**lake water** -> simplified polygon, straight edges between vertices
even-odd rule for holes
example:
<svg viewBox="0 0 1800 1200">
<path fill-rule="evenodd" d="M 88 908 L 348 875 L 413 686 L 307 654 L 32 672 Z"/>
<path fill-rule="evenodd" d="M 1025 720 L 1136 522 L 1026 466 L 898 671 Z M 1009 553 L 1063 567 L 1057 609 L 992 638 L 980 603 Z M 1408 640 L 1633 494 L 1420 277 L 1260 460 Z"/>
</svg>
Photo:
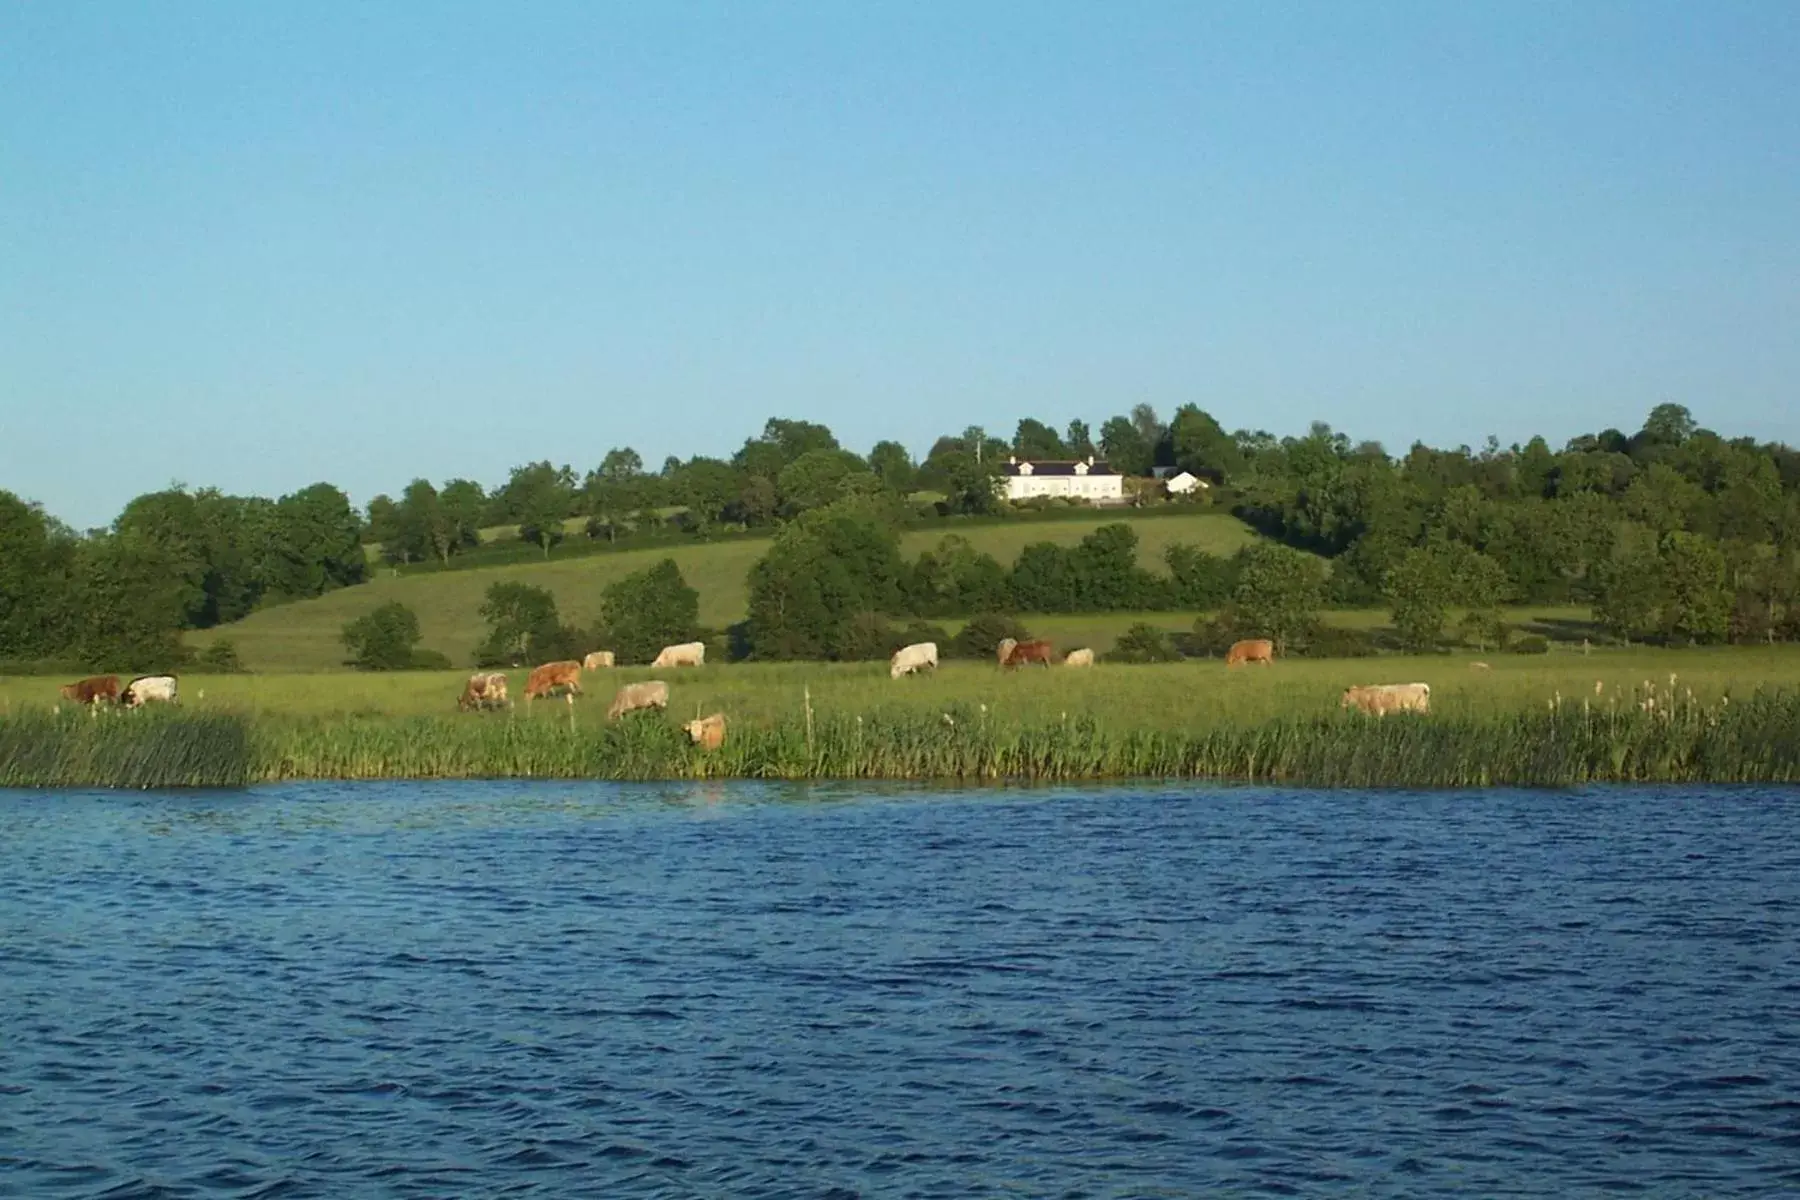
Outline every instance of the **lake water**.
<svg viewBox="0 0 1800 1200">
<path fill-rule="evenodd" d="M 1773 790 L 1419 794 L 1177 788 L 875 793 L 836 786 L 407 783 L 149 794 L 0 792 L 0 1197 L 814 1196 L 1573 1195 L 1625 1192 L 1672 1196 L 1800 1194 L 1800 792 Z"/>
</svg>

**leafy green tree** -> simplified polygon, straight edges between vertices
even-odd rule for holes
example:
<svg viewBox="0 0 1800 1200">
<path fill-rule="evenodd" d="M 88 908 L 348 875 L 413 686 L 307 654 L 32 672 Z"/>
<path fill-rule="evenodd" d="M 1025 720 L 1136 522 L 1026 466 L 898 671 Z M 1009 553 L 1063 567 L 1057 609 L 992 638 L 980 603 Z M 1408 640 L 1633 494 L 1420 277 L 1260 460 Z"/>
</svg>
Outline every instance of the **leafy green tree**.
<svg viewBox="0 0 1800 1200">
<path fill-rule="evenodd" d="M 600 622 L 621 663 L 650 663 L 664 646 L 696 640 L 698 633 L 698 592 L 687 584 L 673 559 L 663 559 L 659 563 L 614 582 L 603 591 Z"/>
<path fill-rule="evenodd" d="M 885 488 L 904 495 L 912 490 L 916 481 L 917 470 L 909 454 L 900 443 L 885 439 L 873 446 L 868 459 L 868 465 Z"/>
<path fill-rule="evenodd" d="M 1137 664 L 1176 661 L 1182 656 L 1174 647 L 1167 632 L 1147 623 L 1140 622 L 1132 625 L 1117 639 L 1113 648 L 1105 657 L 1108 661 Z"/>
<path fill-rule="evenodd" d="M 364 580 L 367 562 L 361 548 L 360 523 L 345 494 L 331 484 L 319 483 L 279 499 L 266 518 L 256 572 L 263 591 L 287 599 L 307 598 Z"/>
<path fill-rule="evenodd" d="M 176 563 L 168 549 L 152 539 L 131 531 L 89 537 L 80 546 L 77 562 L 78 584 L 74 594 L 75 623 L 73 645 L 80 658 L 94 668 L 116 670 L 168 670 L 183 663 L 187 656 L 179 635 L 185 618 L 186 587 L 179 580 Z"/>
<path fill-rule="evenodd" d="M 413 666 L 415 649 L 421 635 L 417 615 L 404 604 L 395 601 L 386 603 L 344 625 L 340 637 L 350 656 L 348 664 L 366 670 L 404 670 Z"/>
<path fill-rule="evenodd" d="M 445 484 L 438 497 L 443 515 L 449 526 L 454 548 L 458 551 L 479 546 L 483 515 L 488 499 L 480 483 L 465 479 L 453 479 Z"/>
<path fill-rule="evenodd" d="M 1215 609 L 1227 603 L 1231 597 L 1238 579 L 1238 565 L 1236 560 L 1215 555 L 1188 544 L 1174 543 L 1165 548 L 1164 557 L 1172 583 L 1172 597 L 1177 607 L 1206 610 Z"/>
<path fill-rule="evenodd" d="M 1031 633 L 1016 617 L 1001 613 L 982 613 L 970 619 L 949 643 L 947 654 L 959 658 L 995 661 L 1000 641 L 1009 638 L 1016 642 L 1033 640 Z"/>
<path fill-rule="evenodd" d="M 1681 446 L 1696 433 L 1697 425 L 1688 409 L 1684 406 L 1673 403 L 1663 403 L 1653 407 L 1638 438 L 1639 443 L 1657 446 Z"/>
<path fill-rule="evenodd" d="M 1664 627 L 1667 637 L 1692 642 L 1721 640 L 1728 633 L 1733 595 L 1727 585 L 1725 559 L 1717 543 L 1699 535 L 1678 531 L 1666 535 L 1661 546 L 1660 561 L 1665 590 Z"/>
<path fill-rule="evenodd" d="M 1595 565 L 1595 589 L 1593 609 L 1595 620 L 1620 640 L 1645 639 L 1659 632 L 1665 592 L 1657 536 L 1654 530 L 1633 522 L 1620 526 L 1608 555 Z"/>
<path fill-rule="evenodd" d="M 1033 418 L 1025 418 L 1019 421 L 1012 443 L 1013 453 L 1022 459 L 1049 460 L 1062 460 L 1071 457 L 1068 449 L 1054 429 Z"/>
<path fill-rule="evenodd" d="M 680 468 L 670 482 L 676 501 L 686 505 L 697 526 L 704 529 L 729 519 L 732 510 L 740 501 L 748 479 L 762 477 L 751 476 L 730 464 L 717 459 L 696 457 Z M 771 482 L 770 496 L 773 500 L 773 486 Z"/>
<path fill-rule="evenodd" d="M 1064 444 L 1070 456 L 1079 459 L 1084 459 L 1098 454 L 1099 452 L 1093 440 L 1088 424 L 1081 419 L 1072 419 L 1068 425 L 1064 440 Z"/>
<path fill-rule="evenodd" d="M 1127 417 L 1113 417 L 1103 424 L 1101 430 L 1101 445 L 1112 468 L 1123 475 L 1132 476 L 1148 475 L 1153 465 L 1154 443 L 1147 441 L 1137 427 Z"/>
<path fill-rule="evenodd" d="M 444 510 L 437 490 L 427 479 L 417 478 L 412 481 L 403 492 L 395 513 L 396 535 L 392 542 L 384 543 L 384 548 L 402 562 L 419 561 L 434 557 L 447 564 L 457 541 L 454 527 Z"/>
<path fill-rule="evenodd" d="M 1290 646 L 1309 637 L 1318 626 L 1326 584 L 1326 565 L 1314 556 L 1278 544 L 1258 542 L 1240 551 L 1239 575 L 1229 615 L 1234 625 L 1246 635 L 1272 638 L 1279 653 L 1286 653 Z"/>
<path fill-rule="evenodd" d="M 777 479 L 777 492 L 788 515 L 811 509 L 821 508 L 844 497 L 850 488 L 853 477 L 869 475 L 865 465 L 854 453 L 837 449 L 808 450 L 784 467 Z"/>
<path fill-rule="evenodd" d="M 547 460 L 515 468 L 500 495 L 502 505 L 518 526 L 521 540 L 540 545 L 546 560 L 552 545 L 564 536 L 564 522 L 571 514 L 574 504 L 574 475 L 569 467 L 556 468 Z"/>
<path fill-rule="evenodd" d="M 363 528 L 364 543 L 381 545 L 385 556 L 387 547 L 396 541 L 399 535 L 398 506 L 394 500 L 384 493 L 371 498 L 366 510 L 367 516 Z"/>
<path fill-rule="evenodd" d="M 749 574 L 749 641 L 753 656 L 768 660 L 837 660 L 854 651 L 853 622 L 863 614 L 895 614 L 903 607 L 902 582 L 904 571 L 895 528 L 875 518 L 867 501 L 853 500 L 805 513 L 784 527 Z"/>
<path fill-rule="evenodd" d="M 1441 551 L 1423 547 L 1408 549 L 1388 575 L 1386 587 L 1392 603 L 1391 621 L 1402 641 L 1411 650 L 1427 650 L 1435 648 L 1441 640 L 1451 596 L 1451 583 L 1445 556 Z"/>
<path fill-rule="evenodd" d="M 158 548 L 170 577 L 167 586 L 175 591 L 180 608 L 179 627 L 196 627 L 205 620 L 208 608 L 207 579 L 209 571 L 208 536 L 195 498 L 180 487 L 142 495 L 129 502 L 114 523 L 114 532 Z"/>
<path fill-rule="evenodd" d="M 1199 476 L 1224 483 L 1241 472 L 1244 464 L 1236 443 L 1219 425 L 1211 415 L 1188 403 L 1176 411 L 1169 428 L 1175 466 Z"/>
<path fill-rule="evenodd" d="M 1002 481 L 1001 459 L 989 458 L 979 461 L 963 451 L 953 451 L 936 457 L 934 463 L 946 493 L 946 504 L 952 512 L 976 515 L 993 513 L 999 510 Z"/>
<path fill-rule="evenodd" d="M 73 604 L 70 574 L 74 556 L 74 538 L 57 536 L 53 525 L 38 506 L 24 501 L 9 491 L 0 490 L 0 658 L 17 659 L 44 657 L 63 649 L 68 639 L 67 620 Z"/>
<path fill-rule="evenodd" d="M 1011 573 L 1012 607 L 1025 612 L 1049 613 L 1078 611 L 1080 607 L 1080 577 L 1071 555 L 1062 547 L 1050 542 L 1029 544 L 1020 551 Z"/>
<path fill-rule="evenodd" d="M 947 616 L 986 611 L 1001 611 L 1011 607 L 1011 589 L 1006 571 L 992 555 L 978 552 L 966 538 L 950 535 L 941 539 L 936 548 L 922 553 L 914 564 L 906 591 L 912 612 L 927 616 Z"/>
<path fill-rule="evenodd" d="M 564 640 L 555 597 L 547 589 L 516 582 L 499 582 L 489 585 L 478 613 L 489 627 L 488 637 L 474 650 L 477 664 L 484 667 L 534 665 L 562 656 L 554 652 Z"/>
</svg>

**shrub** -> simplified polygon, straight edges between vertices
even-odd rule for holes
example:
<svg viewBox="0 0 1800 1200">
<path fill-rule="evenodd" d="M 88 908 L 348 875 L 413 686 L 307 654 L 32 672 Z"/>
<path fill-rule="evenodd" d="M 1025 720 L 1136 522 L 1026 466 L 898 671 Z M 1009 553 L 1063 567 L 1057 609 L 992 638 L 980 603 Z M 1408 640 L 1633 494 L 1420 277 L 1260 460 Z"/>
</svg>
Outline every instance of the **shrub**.
<svg viewBox="0 0 1800 1200">
<path fill-rule="evenodd" d="M 450 670 L 453 666 L 451 660 L 441 652 L 427 649 L 416 649 L 412 652 L 409 668 L 415 670 Z"/>
<path fill-rule="evenodd" d="M 1513 652 L 1521 654 L 1547 654 L 1550 648 L 1549 642 L 1544 636 L 1532 634 L 1520 637 L 1513 642 L 1511 648 Z"/>
<path fill-rule="evenodd" d="M 234 643 L 228 639 L 217 639 L 199 654 L 197 661 L 199 666 L 212 673 L 242 673 L 244 669 Z"/>
<path fill-rule="evenodd" d="M 650 663 L 664 646 L 692 641 L 698 631 L 698 593 L 686 583 L 673 559 L 665 559 L 654 566 L 613 583 L 605 589 L 602 605 L 602 622 L 621 663 Z"/>
<path fill-rule="evenodd" d="M 1309 635 L 1304 644 L 1295 648 L 1293 652 L 1298 656 L 1308 658 L 1358 658 L 1375 656 L 1380 650 L 1375 634 L 1369 632 L 1322 624 Z"/>
<path fill-rule="evenodd" d="M 417 617 L 410 608 L 398 602 L 388 602 L 344 626 L 340 637 L 350 654 L 349 664 L 367 670 L 400 670 L 409 668 L 413 664 L 414 647 L 421 636 Z"/>
<path fill-rule="evenodd" d="M 489 636 L 475 651 L 476 664 L 484 667 L 513 666 L 554 660 L 568 656 L 557 653 L 565 631 L 559 622 L 554 596 L 546 589 L 515 582 L 490 584 L 479 612 L 489 626 Z"/>
<path fill-rule="evenodd" d="M 1135 623 L 1120 637 L 1111 652 L 1104 657 L 1109 661 L 1128 663 L 1148 663 L 1174 661 L 1181 658 L 1166 632 L 1146 623 Z"/>
<path fill-rule="evenodd" d="M 975 616 L 950 640 L 949 657 L 980 659 L 994 659 L 1000 641 L 1008 637 L 1016 641 L 1032 640 L 1029 633 L 1017 618 L 1004 614 L 991 613 Z"/>
</svg>

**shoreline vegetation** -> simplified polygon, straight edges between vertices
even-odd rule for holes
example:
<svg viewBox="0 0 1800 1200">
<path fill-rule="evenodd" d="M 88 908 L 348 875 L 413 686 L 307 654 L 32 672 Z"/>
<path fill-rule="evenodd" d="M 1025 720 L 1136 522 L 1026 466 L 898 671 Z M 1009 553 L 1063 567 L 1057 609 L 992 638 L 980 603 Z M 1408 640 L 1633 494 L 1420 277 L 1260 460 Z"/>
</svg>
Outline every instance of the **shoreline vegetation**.
<svg viewBox="0 0 1800 1200">
<path fill-rule="evenodd" d="M 603 720 L 613 686 L 649 677 L 642 671 L 590 672 L 584 698 L 489 714 L 454 714 L 453 672 L 372 679 L 366 676 L 200 677 L 183 681 L 184 707 L 141 712 L 82 711 L 48 702 L 44 680 L 0 680 L 0 787 L 231 787 L 296 780 L 589 779 L 614 780 L 761 779 L 1051 783 L 1142 778 L 1380 788 L 1563 787 L 1597 783 L 1800 783 L 1800 655 L 1736 652 L 1619 654 L 1546 667 L 1470 670 L 1468 660 L 1389 662 L 1378 676 L 1432 681 L 1432 713 L 1371 718 L 1338 710 L 1341 687 L 1375 680 L 1366 664 L 1286 664 L 1227 673 L 1186 664 L 1004 673 L 972 665 L 949 666 L 933 678 L 894 683 L 866 667 L 735 667 L 668 673 L 675 694 L 669 712 Z M 726 712 L 730 725 L 724 746 L 711 752 L 690 745 L 680 726 L 689 709 Z"/>
</svg>

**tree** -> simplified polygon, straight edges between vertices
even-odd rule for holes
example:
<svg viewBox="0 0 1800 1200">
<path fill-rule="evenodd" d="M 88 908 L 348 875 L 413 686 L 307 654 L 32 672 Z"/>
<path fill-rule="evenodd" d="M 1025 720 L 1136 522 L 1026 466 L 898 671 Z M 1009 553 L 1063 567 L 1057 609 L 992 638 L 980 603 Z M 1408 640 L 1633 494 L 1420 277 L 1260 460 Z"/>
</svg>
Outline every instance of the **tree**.
<svg viewBox="0 0 1800 1200">
<path fill-rule="evenodd" d="M 1172 597 L 1177 607 L 1204 610 L 1215 609 L 1228 602 L 1236 585 L 1238 574 L 1238 560 L 1217 556 L 1187 544 L 1172 543 L 1164 550 L 1164 558 L 1172 583 Z"/>
<path fill-rule="evenodd" d="M 0 658 L 34 658 L 48 655 L 62 648 L 67 638 L 66 625 L 71 604 L 69 572 L 73 556 L 73 538 L 64 539 L 60 548 L 52 524 L 37 505 L 25 502 L 11 492 L 0 490 Z"/>
<path fill-rule="evenodd" d="M 923 616 L 949 616 L 973 612 L 1000 611 L 1011 607 L 1011 592 L 1006 571 L 992 555 L 978 552 L 966 538 L 950 534 L 941 539 L 935 549 L 923 552 L 914 564 L 905 590 L 911 611 Z"/>
<path fill-rule="evenodd" d="M 893 615 L 903 607 L 901 584 L 904 570 L 895 529 L 875 518 L 867 501 L 852 500 L 804 514 L 781 529 L 763 558 L 754 565 L 749 576 L 749 643 L 754 657 L 770 660 L 836 660 L 865 645 L 855 634 L 858 619 L 868 614 Z"/>
<path fill-rule="evenodd" d="M 1104 423 L 1101 430 L 1101 445 L 1111 466 L 1122 475 L 1139 476 L 1149 474 L 1153 463 L 1154 443 L 1147 441 L 1129 419 L 1122 417 L 1112 417 Z"/>
<path fill-rule="evenodd" d="M 910 456 L 903 446 L 897 442 L 885 440 L 873 446 L 868 459 L 868 466 L 886 488 L 897 493 L 905 494 L 913 489 L 917 470 Z"/>
<path fill-rule="evenodd" d="M 365 670 L 404 670 L 413 666 L 416 645 L 420 638 L 420 627 L 415 613 L 403 603 L 389 602 L 344 625 L 340 637 L 350 655 L 349 664 Z"/>
<path fill-rule="evenodd" d="M 1627 642 L 1634 638 L 1647 638 L 1659 631 L 1664 590 L 1657 536 L 1654 530 L 1634 523 L 1627 523 L 1619 527 L 1608 555 L 1594 565 L 1595 589 L 1593 610 L 1596 621 L 1616 636 Z"/>
<path fill-rule="evenodd" d="M 308 598 L 364 580 L 367 562 L 361 548 L 360 523 L 345 494 L 331 484 L 319 483 L 280 499 L 269 513 L 257 572 L 264 591 L 286 599 Z"/>
<path fill-rule="evenodd" d="M 777 480 L 777 492 L 788 515 L 821 507 L 843 498 L 856 476 L 867 476 L 870 483 L 874 482 L 861 460 L 853 453 L 836 449 L 807 451 L 784 467 Z"/>
<path fill-rule="evenodd" d="M 171 552 L 153 539 L 129 530 L 90 538 L 81 544 L 77 560 L 77 585 L 74 591 L 73 649 L 92 668 L 119 670 L 169 670 L 185 661 L 187 653 L 180 640 L 188 595 Z"/>
<path fill-rule="evenodd" d="M 479 545 L 482 515 L 488 501 L 480 483 L 461 478 L 448 481 L 439 493 L 438 499 L 444 519 L 448 524 L 454 549 L 461 550 Z"/>
<path fill-rule="evenodd" d="M 1440 550 L 1423 547 L 1415 547 L 1406 551 L 1388 575 L 1385 588 L 1392 602 L 1391 621 L 1405 646 L 1416 651 L 1435 649 L 1441 638 L 1451 597 L 1451 586 L 1446 555 Z"/>
<path fill-rule="evenodd" d="M 1674 403 L 1664 403 L 1654 406 L 1636 440 L 1641 444 L 1672 447 L 1684 444 L 1696 432 L 1697 426 L 1687 407 Z"/>
<path fill-rule="evenodd" d="M 456 544 L 456 533 L 435 487 L 427 479 L 419 478 L 412 481 L 404 491 L 395 513 L 396 537 L 387 547 L 390 551 L 398 548 L 401 562 L 434 557 L 447 565 L 452 550 Z"/>
<path fill-rule="evenodd" d="M 113 525 L 115 532 L 157 547 L 163 557 L 164 568 L 170 572 L 169 586 L 175 589 L 180 609 L 179 626 L 196 628 L 207 616 L 208 536 L 194 497 L 178 486 L 165 491 L 138 496 L 127 504 Z"/>
<path fill-rule="evenodd" d="M 1319 624 L 1318 612 L 1323 605 L 1326 571 L 1324 563 L 1314 556 L 1278 544 L 1258 542 L 1240 551 L 1239 577 L 1229 614 L 1233 624 L 1246 635 L 1267 637 L 1275 641 L 1278 652 L 1285 653 L 1289 646 L 1310 636 Z"/>
<path fill-rule="evenodd" d="M 547 460 L 514 469 L 501 494 L 503 503 L 518 527 L 521 540 L 538 544 L 547 560 L 551 545 L 563 538 L 563 524 L 573 508 L 574 474 L 568 466 L 558 469 Z"/>
<path fill-rule="evenodd" d="M 934 465 L 946 492 L 946 504 L 951 511 L 966 514 L 987 514 L 999 510 L 1002 481 L 1002 464 L 996 457 L 978 461 L 966 452 L 953 451 L 936 457 Z"/>
<path fill-rule="evenodd" d="M 697 457 L 691 460 L 676 473 L 670 485 L 677 502 L 686 505 L 693 520 L 702 529 L 727 519 L 728 512 L 740 501 L 748 479 L 744 472 L 718 459 Z M 770 483 L 771 498 L 774 489 Z"/>
<path fill-rule="evenodd" d="M 367 516 L 364 526 L 364 543 L 380 545 L 385 555 L 387 546 L 398 538 L 398 505 L 387 494 L 377 494 L 369 503 L 366 510 Z"/>
<path fill-rule="evenodd" d="M 1154 448 L 1161 441 L 1168 430 L 1157 415 L 1153 407 L 1145 402 L 1132 407 L 1129 417 L 1129 421 L 1144 445 Z"/>
<path fill-rule="evenodd" d="M 1228 436 L 1212 416 L 1192 404 L 1185 404 L 1177 410 L 1169 428 L 1175 466 L 1199 476 L 1224 483 L 1243 469 L 1243 459 L 1234 440 Z"/>
<path fill-rule="evenodd" d="M 1062 460 L 1070 457 L 1069 451 L 1054 429 L 1033 418 L 1025 418 L 1019 421 L 1012 443 L 1012 450 L 1020 459 L 1047 460 Z"/>
<path fill-rule="evenodd" d="M 1681 638 L 1689 642 L 1712 641 L 1724 638 L 1728 631 L 1733 596 L 1727 585 L 1725 559 L 1717 543 L 1700 535 L 1677 531 L 1666 536 L 1662 542 L 1660 559 L 1666 597 L 1663 618 L 1664 632 L 1670 639 Z"/>
<path fill-rule="evenodd" d="M 1111 652 L 1106 655 L 1108 661 L 1127 663 L 1154 663 L 1180 660 L 1181 655 L 1173 646 L 1167 632 L 1147 623 L 1140 622 L 1134 624 L 1118 637 Z"/>
<path fill-rule="evenodd" d="M 1065 446 L 1070 456 L 1079 459 L 1095 456 L 1098 452 L 1093 440 L 1087 423 L 1079 419 L 1073 419 L 1069 422 L 1064 441 Z"/>
<path fill-rule="evenodd" d="M 563 633 L 554 596 L 546 589 L 516 582 L 500 582 L 489 585 L 479 612 L 489 628 L 488 637 L 474 650 L 477 664 L 484 667 L 537 664 L 558 656 L 547 652 L 562 645 Z"/>
<path fill-rule="evenodd" d="M 601 624 L 621 662 L 650 663 L 664 646 L 695 640 L 698 632 L 698 593 L 686 583 L 673 559 L 664 559 L 655 565 L 608 585 L 603 594 Z"/>
</svg>

